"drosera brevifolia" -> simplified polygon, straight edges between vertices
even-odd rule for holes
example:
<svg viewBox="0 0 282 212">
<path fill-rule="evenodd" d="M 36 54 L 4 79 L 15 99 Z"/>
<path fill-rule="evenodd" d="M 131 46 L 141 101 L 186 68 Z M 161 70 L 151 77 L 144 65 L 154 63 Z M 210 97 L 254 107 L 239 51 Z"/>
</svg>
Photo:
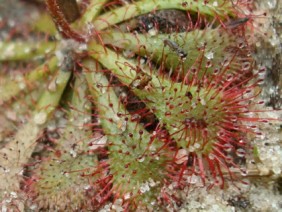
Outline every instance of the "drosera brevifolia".
<svg viewBox="0 0 282 212">
<path fill-rule="evenodd" d="M 220 0 L 204 1 L 161 0 L 157 1 L 143 0 L 119 4 L 115 1 L 95 0 L 80 5 L 73 1 L 68 7 L 58 0 L 45 0 L 51 18 L 44 19 L 46 25 L 56 24 L 57 32 L 50 32 L 45 41 L 26 42 L 22 39 L 16 43 L 12 39 L 0 42 L 0 63 L 9 68 L 9 72 L 1 73 L 0 102 L 4 108 L 13 108 L 12 104 L 31 95 L 31 91 L 37 90 L 39 94 L 26 117 L 27 122 L 18 123 L 12 138 L 4 143 L 0 152 L 2 159 L 0 180 L 8 183 L 0 185 L 1 205 L 3 209 L 23 208 L 37 210 L 113 210 L 130 211 L 138 209 L 143 210 L 153 210 L 176 209 L 181 206 L 182 200 L 178 191 L 189 188 L 196 178 L 201 185 L 207 188 L 218 186 L 222 189 L 226 189 L 229 182 L 234 183 L 239 188 L 247 172 L 245 168 L 246 158 L 253 155 L 252 139 L 263 136 L 257 125 L 279 120 L 271 117 L 263 118 L 263 110 L 257 109 L 262 103 L 258 99 L 260 92 L 259 86 L 263 81 L 262 75 L 264 68 L 255 71 L 255 63 L 252 57 L 252 36 L 247 35 L 254 32 L 248 28 L 252 22 L 242 12 L 248 10 L 251 14 L 252 2 L 243 0 L 233 1 Z M 175 27 L 188 30 L 158 30 L 167 20 L 160 17 L 153 19 L 148 30 L 135 30 L 130 26 L 131 20 L 141 16 L 154 15 L 156 10 L 163 11 L 180 10 L 187 14 L 189 26 Z M 12 74 L 13 61 L 35 62 L 40 65 L 17 78 Z M 77 11 L 75 17 L 68 18 L 67 11 L 84 7 L 84 11 Z M 53 112 L 56 108 L 65 115 L 59 116 Z M 45 31 L 37 26 L 34 30 L 41 34 Z M 72 193 L 66 198 L 60 198 L 66 192 Z M 5 123 L 4 129 L 11 125 Z M 47 15 L 44 10 L 42 17 Z"/>
</svg>

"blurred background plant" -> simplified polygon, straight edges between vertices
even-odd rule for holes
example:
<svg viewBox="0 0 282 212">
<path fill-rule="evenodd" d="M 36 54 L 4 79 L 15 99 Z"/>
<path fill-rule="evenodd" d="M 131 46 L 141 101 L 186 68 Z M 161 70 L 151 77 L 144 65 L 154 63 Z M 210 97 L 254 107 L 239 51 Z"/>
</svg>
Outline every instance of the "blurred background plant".
<svg viewBox="0 0 282 212">
<path fill-rule="evenodd" d="M 265 176 L 267 182 L 275 182 L 275 193 L 281 193 L 281 131 L 278 125 L 272 125 L 273 119 L 279 119 L 279 113 L 272 110 L 281 108 L 281 82 L 278 65 L 281 46 L 279 32 L 282 18 L 274 15 L 269 21 L 271 10 L 278 10 L 277 2 L 268 3 L 245 1 L 103 1 L 53 1 L 47 0 L 48 12 L 43 1 L 13 1 L 1 2 L 0 81 L 0 129 L 1 151 L 0 194 L 2 210 L 52 210 L 59 211 L 94 210 L 109 211 L 144 210 L 178 210 L 185 208 L 195 209 L 199 200 L 213 187 L 218 195 L 223 191 L 225 207 L 248 208 L 257 206 L 251 193 L 248 198 L 239 194 L 250 177 L 261 180 L 260 175 Z M 269 48 L 275 58 L 261 58 Z M 260 86 L 264 87 L 262 94 L 265 101 L 256 98 L 260 93 Z M 272 195 L 274 207 L 279 207 L 279 201 Z M 264 15 L 265 11 L 254 10 L 262 7 L 270 10 Z M 258 58 L 265 63 L 255 63 L 253 57 Z M 266 34 L 264 29 L 273 25 Z M 213 203 L 216 198 L 209 196 Z M 248 190 L 256 192 L 256 187 Z M 195 187 L 200 190 L 195 194 Z M 221 202 L 216 206 L 223 207 Z"/>
</svg>

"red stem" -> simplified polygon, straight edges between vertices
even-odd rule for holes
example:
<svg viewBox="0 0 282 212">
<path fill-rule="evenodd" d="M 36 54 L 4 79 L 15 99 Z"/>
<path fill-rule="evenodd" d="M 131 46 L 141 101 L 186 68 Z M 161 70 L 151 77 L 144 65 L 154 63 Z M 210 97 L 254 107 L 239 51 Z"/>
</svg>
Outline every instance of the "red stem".
<svg viewBox="0 0 282 212">
<path fill-rule="evenodd" d="M 61 7 L 57 0 L 45 0 L 47 7 L 57 27 L 59 31 L 64 37 L 65 38 L 69 39 L 73 39 L 79 42 L 86 42 L 86 38 L 78 33 L 71 29 L 70 25 L 66 19 Z"/>
</svg>

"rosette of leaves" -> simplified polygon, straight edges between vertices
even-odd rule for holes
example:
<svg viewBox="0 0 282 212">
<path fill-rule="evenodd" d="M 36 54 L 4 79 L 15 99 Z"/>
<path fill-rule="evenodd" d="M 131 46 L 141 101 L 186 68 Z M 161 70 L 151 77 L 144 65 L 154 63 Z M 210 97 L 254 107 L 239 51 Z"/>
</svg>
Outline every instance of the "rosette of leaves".
<svg viewBox="0 0 282 212">
<path fill-rule="evenodd" d="M 252 73 L 253 64 L 247 35 L 248 31 L 247 18 L 239 11 L 252 7 L 244 0 L 235 2 L 223 0 L 200 1 L 166 0 L 154 1 L 148 0 L 128 1 L 118 4 L 114 1 L 100 0 L 78 5 L 76 1 L 46 0 L 49 16 L 45 12 L 29 27 L 36 32 L 45 33 L 47 24 L 49 40 L 41 41 L 7 40 L 0 43 L 0 60 L 10 70 L 1 72 L 0 102 L 4 108 L 16 110 L 16 118 L 12 121 L 17 130 L 4 142 L 0 154 L 0 180 L 7 182 L 0 185 L 0 196 L 3 200 L 2 207 L 21 207 L 25 204 L 38 209 L 61 210 L 97 210 L 102 207 L 117 210 L 152 209 L 163 208 L 168 204 L 174 205 L 178 198 L 165 190 L 170 183 L 179 188 L 189 186 L 189 179 L 194 176 L 200 177 L 203 184 L 224 186 L 225 172 L 229 172 L 229 178 L 233 179 L 234 175 L 231 170 L 240 166 L 234 162 L 236 155 L 243 158 L 248 149 L 248 135 L 260 134 L 247 123 L 266 120 L 250 116 L 251 112 L 250 103 L 258 93 L 255 88 L 259 82 L 257 73 Z M 58 119 L 54 112 L 58 108 L 66 112 L 67 122 L 59 132 L 60 137 L 54 141 L 50 151 L 40 151 L 40 160 L 34 165 L 30 165 L 42 134 L 50 122 Z M 22 73 L 12 73 L 12 64 L 19 61 L 32 62 L 33 66 L 39 66 Z M 182 18 L 186 17 L 187 21 L 172 19 L 165 13 L 173 11 Z M 11 125 L 11 121 L 6 121 L 1 129 L 8 129 Z M 23 102 L 27 107 L 18 107 Z M 24 117 L 22 123 L 17 117 Z"/>
</svg>

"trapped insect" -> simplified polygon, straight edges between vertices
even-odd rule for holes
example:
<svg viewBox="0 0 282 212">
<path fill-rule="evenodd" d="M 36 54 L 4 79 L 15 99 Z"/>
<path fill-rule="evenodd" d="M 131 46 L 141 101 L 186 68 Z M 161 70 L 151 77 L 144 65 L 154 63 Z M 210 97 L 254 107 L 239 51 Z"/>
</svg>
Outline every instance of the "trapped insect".
<svg viewBox="0 0 282 212">
<path fill-rule="evenodd" d="M 226 24 L 226 27 L 229 29 L 233 29 L 246 23 L 250 20 L 248 17 L 244 17 L 246 18 L 241 18 L 234 20 L 232 20 Z"/>
<path fill-rule="evenodd" d="M 174 52 L 176 52 L 179 57 L 183 60 L 185 60 L 187 56 L 187 54 L 184 50 L 179 47 L 177 43 L 168 39 L 164 39 L 164 44 L 165 46 L 169 46 Z"/>
</svg>

